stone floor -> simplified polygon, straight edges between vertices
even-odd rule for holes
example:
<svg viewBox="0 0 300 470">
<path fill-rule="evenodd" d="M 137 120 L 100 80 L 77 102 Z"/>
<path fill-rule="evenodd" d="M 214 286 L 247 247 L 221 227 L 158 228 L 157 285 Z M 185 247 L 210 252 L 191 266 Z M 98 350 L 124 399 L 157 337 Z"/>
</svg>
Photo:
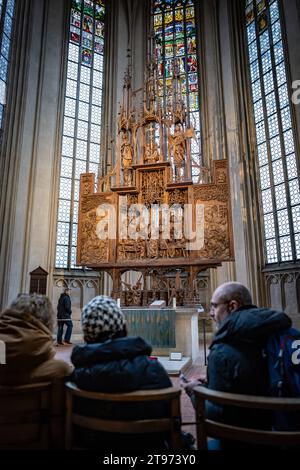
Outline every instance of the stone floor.
<svg viewBox="0 0 300 470">
<path fill-rule="evenodd" d="M 184 431 L 189 432 L 196 436 L 196 432 L 195 425 L 185 423 L 195 423 L 195 414 L 194 409 L 188 396 L 184 391 L 181 395 L 181 408 L 183 428 Z M 202 375 L 205 373 L 206 369 L 204 358 L 204 349 L 200 347 L 200 354 L 196 361 L 188 368 L 185 372 L 186 377 L 190 379 L 197 378 L 200 374 Z M 56 358 L 63 360 L 70 363 L 70 356 L 72 351 L 73 345 L 69 346 L 62 346 L 57 348 Z M 179 386 L 179 377 L 169 376 L 174 386 Z"/>
</svg>

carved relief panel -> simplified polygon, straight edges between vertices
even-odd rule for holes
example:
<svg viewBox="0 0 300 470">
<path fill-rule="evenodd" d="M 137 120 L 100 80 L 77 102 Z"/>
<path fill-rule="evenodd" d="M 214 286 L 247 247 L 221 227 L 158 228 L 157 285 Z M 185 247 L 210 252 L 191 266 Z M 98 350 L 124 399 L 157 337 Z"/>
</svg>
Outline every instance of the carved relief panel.
<svg viewBox="0 0 300 470">
<path fill-rule="evenodd" d="M 85 174 L 81 176 L 81 184 L 79 212 L 80 212 L 78 231 L 78 240 L 77 257 L 80 265 L 93 266 L 109 262 L 111 253 L 113 253 L 115 241 L 114 239 L 109 239 L 108 229 L 112 222 L 117 220 L 113 209 L 115 205 L 115 195 L 112 193 L 104 193 L 94 194 L 94 176 Z"/>
<path fill-rule="evenodd" d="M 168 177 L 170 166 L 167 162 L 155 164 L 135 165 L 133 169 L 137 186 L 132 188 L 114 188 L 109 192 L 93 193 L 93 175 L 81 175 L 80 210 L 78 253 L 77 263 L 93 267 L 109 266 L 120 267 L 128 264 L 132 266 L 162 265 L 167 266 L 174 263 L 178 265 L 198 265 L 211 263 L 215 264 L 233 259 L 233 253 L 229 187 L 227 177 L 227 161 L 216 161 L 214 165 L 214 181 L 208 184 L 170 183 Z M 125 195 L 127 204 L 122 206 Z"/>
<path fill-rule="evenodd" d="M 214 182 L 210 184 L 204 184 L 193 187 L 194 212 L 195 214 L 197 205 L 203 208 L 202 213 L 203 241 L 201 249 L 192 255 L 204 259 L 233 260 L 233 239 L 232 232 L 230 196 L 227 172 L 227 161 L 216 161 L 214 164 Z"/>
</svg>

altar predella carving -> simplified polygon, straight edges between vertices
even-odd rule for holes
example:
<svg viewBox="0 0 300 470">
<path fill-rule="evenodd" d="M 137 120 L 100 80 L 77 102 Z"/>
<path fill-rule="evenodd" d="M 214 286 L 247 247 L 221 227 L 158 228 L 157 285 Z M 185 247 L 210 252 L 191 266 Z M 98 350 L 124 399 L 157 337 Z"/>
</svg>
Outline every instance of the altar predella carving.
<svg viewBox="0 0 300 470">
<path fill-rule="evenodd" d="M 142 109 L 138 113 L 134 105 L 129 71 L 124 79 L 123 102 L 120 108 L 117 137 L 114 150 L 116 166 L 112 172 L 98 178 L 98 188 L 95 193 L 95 174 L 81 174 L 78 235 L 77 264 L 108 272 L 113 278 L 113 297 L 122 299 L 124 305 L 148 305 L 150 301 L 163 298 L 168 306 L 175 298 L 178 305 L 185 305 L 197 301 L 197 275 L 206 268 L 219 266 L 223 261 L 233 260 L 233 250 L 229 184 L 227 160 L 214 161 L 211 170 L 200 166 L 196 180 L 192 178 L 190 153 L 191 139 L 195 139 L 194 129 L 188 118 L 178 79 L 175 73 L 169 95 L 165 97 L 167 105 L 163 110 L 158 94 L 155 63 L 151 62 L 148 68 L 148 79 L 145 84 Z M 130 286 L 121 280 L 121 275 L 130 269 L 141 272 L 140 281 Z"/>
</svg>

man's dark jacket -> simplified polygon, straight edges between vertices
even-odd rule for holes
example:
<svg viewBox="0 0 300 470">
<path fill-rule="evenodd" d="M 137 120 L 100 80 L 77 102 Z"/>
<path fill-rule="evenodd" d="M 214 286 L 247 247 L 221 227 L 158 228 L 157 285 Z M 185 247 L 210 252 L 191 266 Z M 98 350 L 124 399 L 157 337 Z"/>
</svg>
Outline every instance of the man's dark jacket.
<svg viewBox="0 0 300 470">
<path fill-rule="evenodd" d="M 57 318 L 63 320 L 67 319 L 71 319 L 72 310 L 71 309 L 71 300 L 69 295 L 65 293 L 62 293 L 59 299 L 57 309 Z"/>
<path fill-rule="evenodd" d="M 71 360 L 75 367 L 70 379 L 80 388 L 86 390 L 108 392 L 130 392 L 136 390 L 144 390 L 161 389 L 173 386 L 166 371 L 158 361 L 150 359 L 151 346 L 140 337 L 124 337 L 100 343 L 77 346 L 73 349 Z M 120 420 L 141 419 L 160 417 L 168 415 L 168 409 L 165 403 L 158 402 L 154 405 L 134 403 L 129 403 L 125 406 L 112 402 L 106 403 L 105 407 L 101 406 L 101 411 L 96 409 L 95 402 L 85 401 L 80 404 L 80 410 L 88 414 L 105 418 Z M 136 435 L 125 438 L 114 434 L 109 436 L 109 442 L 105 442 L 108 437 L 102 434 L 97 437 L 97 444 L 94 440 L 95 432 L 88 437 L 90 445 L 99 447 L 99 441 L 102 447 L 112 449 L 114 445 L 118 449 L 125 448 L 141 448 L 145 445 L 147 449 L 152 445 L 157 446 L 163 445 L 164 438 L 155 439 L 151 436 Z M 87 433 L 79 436 L 80 441 L 86 440 Z"/>
<path fill-rule="evenodd" d="M 208 359 L 208 388 L 210 389 L 232 393 L 266 396 L 270 394 L 268 372 L 264 349 L 268 336 L 285 329 L 291 327 L 291 320 L 285 313 L 265 308 L 258 308 L 254 306 L 248 306 L 239 309 L 232 313 L 221 326 L 217 332 L 210 347 L 210 353 Z M 255 413 L 240 409 L 238 413 L 232 409 L 208 402 L 206 409 L 209 417 L 226 423 L 254 427 L 269 428 L 268 418 L 260 412 Z"/>
</svg>

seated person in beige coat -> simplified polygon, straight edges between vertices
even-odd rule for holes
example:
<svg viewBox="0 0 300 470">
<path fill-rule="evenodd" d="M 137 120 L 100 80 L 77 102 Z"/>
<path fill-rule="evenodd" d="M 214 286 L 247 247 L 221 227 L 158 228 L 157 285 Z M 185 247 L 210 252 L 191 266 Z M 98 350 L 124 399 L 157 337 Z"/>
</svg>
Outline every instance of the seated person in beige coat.
<svg viewBox="0 0 300 470">
<path fill-rule="evenodd" d="M 36 382 L 49 381 L 62 378 L 69 375 L 71 371 L 71 366 L 60 360 L 53 359 L 56 352 L 53 346 L 52 336 L 54 313 L 51 303 L 47 297 L 37 294 L 20 294 L 12 303 L 9 308 L 0 313 L 0 340 L 5 343 L 6 355 L 6 364 L 0 366 L 0 385 L 17 385 Z"/>
</svg>

